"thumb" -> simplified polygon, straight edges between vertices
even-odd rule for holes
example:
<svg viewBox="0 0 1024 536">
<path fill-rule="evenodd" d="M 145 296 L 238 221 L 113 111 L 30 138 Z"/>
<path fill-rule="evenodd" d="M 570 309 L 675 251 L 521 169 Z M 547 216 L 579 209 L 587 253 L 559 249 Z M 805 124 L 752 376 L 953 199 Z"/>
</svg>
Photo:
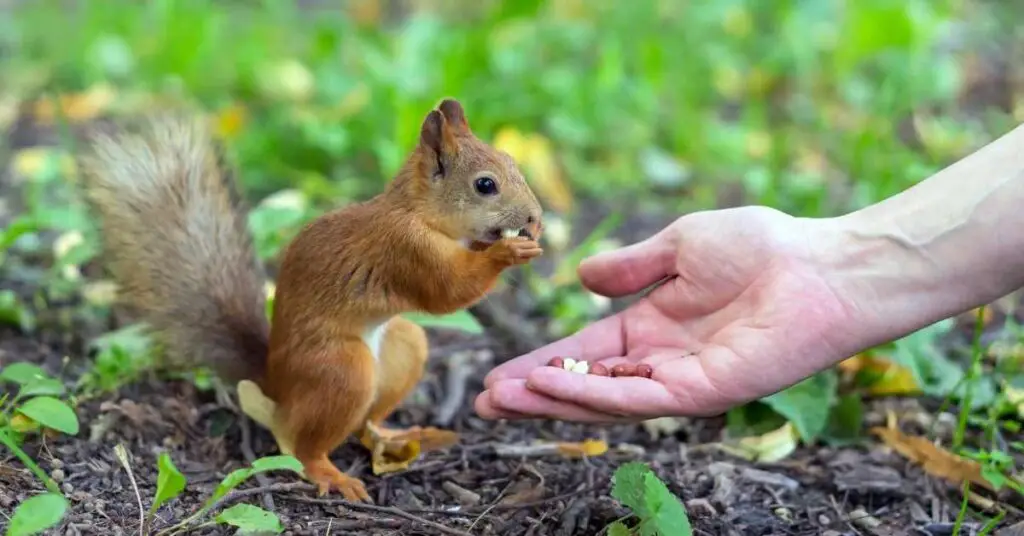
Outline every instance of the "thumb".
<svg viewBox="0 0 1024 536">
<path fill-rule="evenodd" d="M 595 255 L 583 260 L 578 268 L 578 274 L 583 284 L 593 292 L 609 297 L 620 297 L 638 292 L 668 276 L 675 275 L 676 246 L 675 241 L 671 239 L 668 230 L 664 230 L 645 240 L 616 250 Z"/>
</svg>

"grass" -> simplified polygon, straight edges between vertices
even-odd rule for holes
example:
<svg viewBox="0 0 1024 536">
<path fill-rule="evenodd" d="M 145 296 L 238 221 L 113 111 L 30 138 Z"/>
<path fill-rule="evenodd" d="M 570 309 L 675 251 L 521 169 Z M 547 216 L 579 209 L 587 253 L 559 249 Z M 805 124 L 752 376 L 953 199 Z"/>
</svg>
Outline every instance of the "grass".
<svg viewBox="0 0 1024 536">
<path fill-rule="evenodd" d="M 299 226 L 329 207 L 372 196 L 389 180 L 415 139 L 422 115 L 444 95 L 461 99 L 476 132 L 515 153 L 554 217 L 572 230 L 576 216 L 596 205 L 609 213 L 605 223 L 583 231 L 584 240 L 552 249 L 553 272 L 526 271 L 541 314 L 552 318 L 550 337 L 563 336 L 606 312 L 572 281 L 572 268 L 583 255 L 615 245 L 606 238 L 633 211 L 672 214 L 717 207 L 720 199 L 742 192 L 733 202 L 769 205 L 799 216 L 828 216 L 852 210 L 899 192 L 1004 132 L 1021 118 L 1016 86 L 1000 101 L 977 97 L 979 86 L 994 83 L 984 68 L 1024 41 L 1012 24 L 1021 9 L 1008 3 L 946 0 L 796 2 L 725 1 L 710 3 L 556 0 L 444 2 L 416 1 L 396 16 L 382 1 L 362 0 L 309 13 L 283 1 L 229 1 L 80 2 L 71 8 L 37 0 L 0 19 L 0 123 L 22 102 L 35 102 L 42 117 L 76 123 L 99 116 L 131 115 L 165 105 L 192 106 L 211 115 L 230 145 L 255 208 L 249 220 L 261 257 L 270 262 Z M 829 371 L 785 392 L 732 413 L 729 420 L 749 434 L 775 430 L 789 420 L 805 441 L 859 440 L 860 396 L 903 372 L 925 396 L 948 399 L 976 411 L 960 412 L 956 448 L 970 426 L 990 439 L 979 455 L 996 474 L 1008 473 L 999 436 L 1015 421 L 1020 353 L 997 359 L 976 345 L 965 359 L 940 356 L 934 340 L 950 328 L 946 322 L 877 350 L 876 355 L 891 364 L 879 378 L 860 368 L 861 390 L 839 394 L 835 371 Z M 19 209 L 0 231 L 4 278 L 21 272 L 22 259 L 48 253 L 54 259 L 33 280 L 43 291 L 28 302 L 8 290 L 0 294 L 0 319 L 28 332 L 36 328 L 38 312 L 78 295 L 86 300 L 62 321 L 68 324 L 104 315 L 109 301 L 103 286 L 84 277 L 79 269 L 95 255 L 95 237 L 73 193 L 63 145 L 50 152 L 17 152 Z M 96 367 L 79 382 L 83 394 L 109 391 L 152 365 L 147 344 L 128 329 L 96 340 Z M 815 411 L 806 400 L 834 400 L 828 412 Z M 471 317 L 459 316 L 447 324 L 478 330 Z"/>
</svg>

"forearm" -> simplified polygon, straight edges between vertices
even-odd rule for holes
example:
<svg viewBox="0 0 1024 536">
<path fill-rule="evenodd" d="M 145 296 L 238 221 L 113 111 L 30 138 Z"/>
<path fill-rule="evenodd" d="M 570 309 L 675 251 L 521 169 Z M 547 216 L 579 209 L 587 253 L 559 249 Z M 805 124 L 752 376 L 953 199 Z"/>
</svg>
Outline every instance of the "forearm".
<svg viewBox="0 0 1024 536">
<path fill-rule="evenodd" d="M 868 330 L 871 345 L 895 338 L 947 317 L 994 300 L 1024 285 L 1024 127 L 1020 127 L 900 194 L 851 214 L 830 220 L 824 224 L 841 237 L 823 254 L 832 285 L 850 306 L 853 320 Z"/>
</svg>

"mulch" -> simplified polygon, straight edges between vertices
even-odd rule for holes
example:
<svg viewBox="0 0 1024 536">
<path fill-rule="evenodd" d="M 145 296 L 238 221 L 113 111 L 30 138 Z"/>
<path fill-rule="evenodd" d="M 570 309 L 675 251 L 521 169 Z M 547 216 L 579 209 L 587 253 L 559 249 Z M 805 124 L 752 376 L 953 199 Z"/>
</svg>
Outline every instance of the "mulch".
<svg viewBox="0 0 1024 536">
<path fill-rule="evenodd" d="M 425 380 L 390 422 L 396 426 L 436 425 L 440 407 L 451 406 L 445 387 L 450 373 L 466 379 L 466 397 L 446 426 L 461 433 L 459 445 L 425 454 L 406 470 L 374 477 L 370 471 L 368 452 L 352 440 L 332 456 L 338 466 L 364 479 L 375 502 L 369 505 L 351 504 L 334 496 L 318 497 L 309 485 L 287 472 L 268 473 L 261 483 L 252 479 L 228 496 L 222 507 L 242 501 L 274 510 L 290 534 L 370 534 L 597 535 L 606 525 L 630 513 L 610 496 L 612 472 L 622 463 L 645 460 L 686 505 L 696 534 L 931 534 L 950 534 L 960 501 L 954 489 L 876 443 L 840 448 L 802 447 L 782 463 L 753 464 L 706 446 L 720 437 L 723 419 L 691 419 L 668 437 L 656 437 L 641 425 L 599 426 L 547 421 L 490 422 L 474 416 L 469 401 L 479 391 L 495 351 L 471 345 L 480 337 L 431 330 L 437 345 Z M 146 509 L 155 493 L 157 454 L 166 450 L 189 481 L 185 493 L 160 510 L 154 529 L 168 526 L 196 511 L 226 474 L 245 465 L 249 448 L 257 456 L 277 454 L 271 436 L 190 383 L 150 377 L 77 407 L 83 427 L 77 437 L 33 438 L 26 445 L 28 452 L 56 479 L 71 503 L 71 511 L 55 534 L 137 534 L 140 508 L 131 480 L 114 455 L 114 445 L 122 444 L 130 454 L 132 471 Z M 61 375 L 63 353 L 46 344 L 3 330 L 0 363 L 31 360 L 71 382 L 75 374 Z M 5 451 L 0 468 L 0 510 L 8 515 L 23 498 L 44 490 L 40 482 Z M 569 459 L 554 453 L 527 455 L 515 451 L 538 442 L 580 441 L 601 438 L 611 447 L 604 456 Z M 873 401 L 865 425 L 880 425 L 887 410 L 928 415 L 916 399 Z M 198 529 L 194 534 L 230 534 L 224 527 Z M 470 371 L 445 365 L 457 361 Z"/>
</svg>

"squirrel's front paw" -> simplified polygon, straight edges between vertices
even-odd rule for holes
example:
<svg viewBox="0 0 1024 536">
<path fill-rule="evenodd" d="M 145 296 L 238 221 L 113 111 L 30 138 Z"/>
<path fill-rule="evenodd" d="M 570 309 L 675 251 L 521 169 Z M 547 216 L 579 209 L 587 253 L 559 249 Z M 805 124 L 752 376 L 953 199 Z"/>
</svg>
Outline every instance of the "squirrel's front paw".
<svg viewBox="0 0 1024 536">
<path fill-rule="evenodd" d="M 512 265 L 525 264 L 534 258 L 538 257 L 544 252 L 538 243 L 534 240 L 519 238 L 504 238 L 493 244 L 489 249 L 489 254 L 497 261 L 505 265 Z"/>
</svg>

